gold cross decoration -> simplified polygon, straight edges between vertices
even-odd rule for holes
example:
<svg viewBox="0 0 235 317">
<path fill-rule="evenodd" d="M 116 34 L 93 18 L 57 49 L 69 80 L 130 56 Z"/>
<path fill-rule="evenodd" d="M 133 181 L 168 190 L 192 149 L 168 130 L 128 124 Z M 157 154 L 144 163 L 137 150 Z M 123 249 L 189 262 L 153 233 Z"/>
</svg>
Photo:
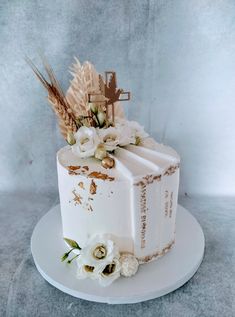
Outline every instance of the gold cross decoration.
<svg viewBox="0 0 235 317">
<path fill-rule="evenodd" d="M 113 71 L 106 71 L 105 74 L 105 82 L 100 74 L 99 77 L 99 81 L 100 93 L 98 93 L 88 94 L 88 102 L 92 102 L 92 96 L 102 95 L 105 96 L 106 100 L 94 100 L 93 102 L 103 103 L 105 104 L 106 112 L 106 124 L 108 124 L 108 112 L 110 104 L 112 107 L 112 122 L 111 122 L 114 126 L 114 117 L 115 113 L 114 108 L 114 103 L 118 101 L 126 101 L 130 100 L 130 92 L 123 91 L 123 89 L 118 89 L 117 86 L 116 73 Z"/>
</svg>

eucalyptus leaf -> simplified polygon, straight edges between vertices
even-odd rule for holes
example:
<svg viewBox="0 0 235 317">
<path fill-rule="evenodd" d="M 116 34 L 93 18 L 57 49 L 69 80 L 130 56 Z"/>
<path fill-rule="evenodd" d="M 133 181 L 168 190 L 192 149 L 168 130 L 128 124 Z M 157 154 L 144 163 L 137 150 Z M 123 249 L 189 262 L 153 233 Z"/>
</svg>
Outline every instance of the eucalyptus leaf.
<svg viewBox="0 0 235 317">
<path fill-rule="evenodd" d="M 67 242 L 69 245 L 70 246 L 73 248 L 81 250 L 81 249 L 77 242 L 74 240 L 66 238 L 64 238 L 65 242 Z"/>
</svg>

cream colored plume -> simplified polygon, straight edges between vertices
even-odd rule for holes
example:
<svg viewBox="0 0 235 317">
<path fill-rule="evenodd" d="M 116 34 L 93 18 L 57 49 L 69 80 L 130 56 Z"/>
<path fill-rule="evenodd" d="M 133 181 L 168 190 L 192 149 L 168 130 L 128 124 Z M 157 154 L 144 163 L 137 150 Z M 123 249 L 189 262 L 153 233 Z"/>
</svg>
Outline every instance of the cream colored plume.
<svg viewBox="0 0 235 317">
<path fill-rule="evenodd" d="M 69 88 L 66 94 L 66 98 L 76 118 L 82 115 L 88 115 L 89 111 L 88 104 L 88 93 L 100 93 L 99 86 L 99 75 L 92 64 L 89 62 L 85 62 L 82 66 L 79 61 L 76 57 L 75 59 L 76 62 L 72 65 L 71 69 L 71 73 L 73 77 L 70 83 L 71 83 Z"/>
<path fill-rule="evenodd" d="M 95 68 L 91 63 L 87 61 L 82 65 L 79 60 L 75 56 L 75 63 L 72 65 L 70 74 L 72 74 L 73 78 L 70 82 L 70 86 L 67 91 L 66 96 L 67 101 L 71 108 L 75 117 L 77 118 L 82 115 L 85 116 L 89 114 L 88 97 L 89 93 L 93 94 L 97 94 L 97 96 L 92 95 L 92 101 L 96 102 L 100 101 L 101 102 L 106 100 L 105 96 L 101 94 L 99 82 L 99 75 Z M 123 118 L 125 117 L 122 105 L 118 101 L 115 104 L 115 116 Z"/>
</svg>

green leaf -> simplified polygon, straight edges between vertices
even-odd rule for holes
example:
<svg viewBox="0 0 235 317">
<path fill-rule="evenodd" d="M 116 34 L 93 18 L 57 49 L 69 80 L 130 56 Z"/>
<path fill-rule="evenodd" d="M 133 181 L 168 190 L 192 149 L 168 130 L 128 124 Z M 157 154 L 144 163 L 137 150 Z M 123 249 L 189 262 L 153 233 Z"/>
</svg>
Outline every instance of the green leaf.
<svg viewBox="0 0 235 317">
<path fill-rule="evenodd" d="M 73 258 L 67 261 L 68 264 L 72 264 L 70 263 L 80 255 L 75 255 Z"/>
<path fill-rule="evenodd" d="M 68 253 L 64 253 L 62 257 L 61 258 L 62 263 L 64 261 L 68 258 Z"/>
<path fill-rule="evenodd" d="M 81 250 L 81 249 L 77 242 L 71 239 L 65 238 L 64 237 L 65 243 L 66 241 L 69 245 L 70 246 L 73 248 L 75 248 Z"/>
</svg>

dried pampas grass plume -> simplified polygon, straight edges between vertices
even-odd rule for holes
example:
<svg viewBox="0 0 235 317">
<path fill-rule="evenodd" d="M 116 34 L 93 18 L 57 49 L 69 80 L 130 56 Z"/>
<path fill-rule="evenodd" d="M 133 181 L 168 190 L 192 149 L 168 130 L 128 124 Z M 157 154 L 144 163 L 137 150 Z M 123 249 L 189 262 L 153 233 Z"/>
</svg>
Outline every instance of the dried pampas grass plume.
<svg viewBox="0 0 235 317">
<path fill-rule="evenodd" d="M 76 117 L 81 115 L 85 116 L 90 114 L 89 104 L 88 97 L 89 94 L 94 93 L 100 94 L 99 81 L 99 75 L 95 68 L 91 63 L 87 61 L 82 65 L 75 56 L 75 62 L 72 66 L 70 72 L 73 78 L 70 82 L 70 86 L 66 94 L 66 98 L 72 110 Z M 101 96 L 101 97 L 105 100 L 105 96 Z"/>
</svg>

